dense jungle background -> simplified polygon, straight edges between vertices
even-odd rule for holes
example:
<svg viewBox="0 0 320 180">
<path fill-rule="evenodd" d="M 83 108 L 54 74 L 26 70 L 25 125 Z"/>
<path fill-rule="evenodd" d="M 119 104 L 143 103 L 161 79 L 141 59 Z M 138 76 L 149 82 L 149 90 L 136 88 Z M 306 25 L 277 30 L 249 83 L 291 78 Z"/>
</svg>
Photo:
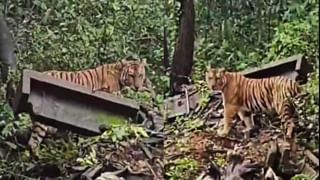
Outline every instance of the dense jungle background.
<svg viewBox="0 0 320 180">
<path fill-rule="evenodd" d="M 1 10 L 6 16 L 6 20 L 16 44 L 16 54 L 18 62 L 18 69 L 12 77 L 18 83 L 22 69 L 30 69 L 41 71 L 53 69 L 60 70 L 77 70 L 95 67 L 104 63 L 109 63 L 130 56 L 140 58 L 146 58 L 150 67 L 147 73 L 155 88 L 157 95 L 155 101 L 158 106 L 162 105 L 164 99 L 169 93 L 169 75 L 165 71 L 163 62 L 164 56 L 164 26 L 167 30 L 166 37 L 168 42 L 169 58 L 171 63 L 176 42 L 179 23 L 180 2 L 172 0 L 128 0 L 124 1 L 108 0 L 9 0 L 0 2 Z M 217 67 L 224 67 L 229 70 L 240 71 L 250 67 L 257 67 L 263 64 L 300 53 L 305 55 L 314 64 L 314 71 L 305 87 L 312 97 L 308 102 L 306 112 L 310 118 L 310 123 L 317 124 L 319 109 L 319 15 L 319 0 L 286 0 L 242 1 L 232 0 L 228 1 L 218 0 L 196 0 L 195 5 L 196 18 L 195 23 L 195 39 L 194 62 L 192 78 L 194 84 L 204 86 L 204 73 L 208 64 Z M 80 150 L 88 140 L 84 138 L 76 141 L 61 139 L 53 140 L 41 146 L 38 159 L 32 161 L 28 152 L 23 146 L 16 143 L 16 134 L 30 128 L 31 121 L 28 115 L 21 115 L 16 119 L 5 101 L 5 90 L 2 84 L 1 94 L 0 119 L 0 179 L 20 179 L 37 178 L 41 174 L 33 168 L 49 162 L 63 168 L 61 174 L 66 178 L 70 176 L 66 164 L 77 164 L 92 166 L 99 163 L 99 159 L 93 149 Z M 169 179 L 181 179 L 186 175 L 186 169 L 197 169 L 192 160 L 177 161 L 177 168 L 172 168 L 166 173 Z M 136 93 L 129 91 L 125 95 L 140 102 L 150 102 L 151 95 L 147 93 Z M 114 141 L 121 140 L 130 134 L 129 130 L 121 128 L 121 133 L 115 132 Z M 319 150 L 318 136 L 314 136 L 312 141 L 307 142 L 308 146 Z"/>
</svg>

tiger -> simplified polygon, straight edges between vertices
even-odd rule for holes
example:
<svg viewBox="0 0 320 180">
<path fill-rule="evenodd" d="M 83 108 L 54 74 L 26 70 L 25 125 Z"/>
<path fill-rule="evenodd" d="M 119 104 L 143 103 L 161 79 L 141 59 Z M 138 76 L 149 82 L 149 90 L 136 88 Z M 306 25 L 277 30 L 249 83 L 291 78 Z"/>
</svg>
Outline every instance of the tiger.
<svg viewBox="0 0 320 180">
<path fill-rule="evenodd" d="M 143 88 L 143 84 L 145 81 L 146 76 L 145 71 L 146 60 L 145 59 L 141 62 L 137 61 L 129 61 L 124 59 L 120 62 L 109 64 L 105 64 L 92 69 L 85 70 L 79 71 L 61 71 L 53 70 L 44 72 L 44 74 L 70 82 L 84 86 L 90 88 L 94 92 L 101 90 L 110 93 L 114 92 L 119 91 L 126 86 L 136 90 Z"/>
<path fill-rule="evenodd" d="M 90 88 L 91 92 L 102 91 L 109 93 L 117 92 L 121 90 L 122 88 L 127 87 L 131 88 L 137 91 L 145 90 L 144 86 L 148 80 L 146 77 L 146 73 L 145 69 L 147 65 L 145 58 L 141 61 L 133 60 L 128 60 L 124 59 L 119 62 L 114 63 L 110 64 L 105 64 L 92 69 L 83 70 L 77 71 L 63 71 L 51 70 L 43 72 L 43 74 L 50 76 L 89 88 Z M 28 146 L 32 153 L 34 153 L 35 149 L 39 146 L 44 138 L 49 134 L 53 134 L 57 133 L 58 129 L 54 127 L 43 124 L 37 121 L 33 121 L 32 130 L 31 135 L 28 142 Z"/>
<path fill-rule="evenodd" d="M 286 137 L 291 140 L 294 129 L 295 109 L 293 104 L 290 98 L 297 98 L 302 95 L 301 88 L 297 82 L 282 76 L 276 76 L 268 78 L 257 79 L 249 78 L 238 72 L 231 72 L 227 71 L 223 68 L 212 68 L 208 67 L 205 77 L 208 88 L 212 91 L 221 91 L 222 93 L 224 109 L 224 116 L 222 125 L 218 128 L 218 136 L 227 136 L 231 129 L 233 119 L 237 114 L 244 123 L 246 127 L 244 131 L 250 131 L 254 125 L 253 120 L 251 117 L 251 113 L 256 112 L 274 112 L 278 115 L 282 122 L 286 124 Z"/>
</svg>

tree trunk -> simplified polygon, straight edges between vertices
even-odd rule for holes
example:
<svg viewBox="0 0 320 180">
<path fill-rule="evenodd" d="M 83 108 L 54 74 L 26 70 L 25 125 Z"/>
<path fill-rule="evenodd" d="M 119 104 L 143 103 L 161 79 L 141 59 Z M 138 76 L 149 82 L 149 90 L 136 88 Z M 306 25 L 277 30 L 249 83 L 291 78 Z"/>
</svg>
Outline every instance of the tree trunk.
<svg viewBox="0 0 320 180">
<path fill-rule="evenodd" d="M 173 60 L 170 79 L 170 85 L 171 95 L 178 94 L 181 88 L 181 85 L 185 84 L 187 85 L 191 83 L 189 79 L 191 74 L 193 63 L 194 39 L 195 32 L 194 28 L 195 20 L 195 13 L 194 4 L 193 0 L 181 0 L 181 11 L 179 31 L 177 42 L 175 47 L 175 51 L 173 56 Z"/>
<path fill-rule="evenodd" d="M 165 27 L 164 26 L 163 39 L 164 37 L 163 42 L 163 49 L 164 55 L 163 59 L 164 71 L 164 75 L 167 72 L 170 66 L 169 59 L 169 52 L 168 48 L 167 35 L 167 28 Z"/>
<path fill-rule="evenodd" d="M 5 83 L 8 77 L 9 65 L 13 69 L 17 68 L 16 67 L 16 59 L 14 51 L 14 43 L 10 32 L 5 20 L 5 19 L 1 12 L 0 15 L 0 56 L 1 76 L 1 81 Z"/>
<path fill-rule="evenodd" d="M 2 83 L 6 83 L 6 99 L 9 104 L 12 105 L 12 101 L 14 94 L 15 91 L 13 87 L 13 82 L 10 78 L 8 82 L 7 82 L 9 73 L 9 68 L 10 66 L 12 70 L 16 70 L 16 64 L 17 66 L 16 58 L 14 50 L 15 50 L 15 45 L 8 27 L 6 23 L 5 18 L 0 11 L 0 68 L 1 72 L 0 74 Z"/>
</svg>

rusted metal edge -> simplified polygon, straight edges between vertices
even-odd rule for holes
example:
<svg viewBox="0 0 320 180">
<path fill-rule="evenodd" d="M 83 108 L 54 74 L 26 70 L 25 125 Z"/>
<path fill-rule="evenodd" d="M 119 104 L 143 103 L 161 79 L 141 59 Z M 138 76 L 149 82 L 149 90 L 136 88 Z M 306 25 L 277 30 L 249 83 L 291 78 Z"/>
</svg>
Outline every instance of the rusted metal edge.
<svg viewBox="0 0 320 180">
<path fill-rule="evenodd" d="M 18 99 L 20 99 L 23 93 L 27 95 L 30 94 L 31 84 L 31 79 L 44 83 L 50 84 L 59 87 L 70 90 L 75 91 L 98 98 L 118 104 L 124 105 L 134 109 L 139 109 L 139 105 L 134 101 L 130 99 L 118 97 L 118 96 L 108 93 L 100 91 L 97 91 L 93 93 L 87 88 L 77 84 L 58 79 L 48 75 L 44 74 L 43 73 L 30 70 L 25 70 L 23 71 L 21 87 L 16 91 L 20 91 L 22 92 L 17 92 Z M 14 110 L 18 111 L 18 106 L 17 108 L 19 102 L 15 101 L 14 104 Z"/>
<path fill-rule="evenodd" d="M 301 65 L 304 57 L 302 54 L 296 54 L 298 55 L 289 56 L 291 57 L 281 59 L 267 64 L 262 66 L 258 67 L 251 68 L 247 70 L 241 71 L 242 74 L 247 75 L 260 71 L 267 70 L 273 68 L 274 68 L 280 65 L 292 63 L 296 62 L 295 70 L 299 70 L 301 69 Z"/>
</svg>

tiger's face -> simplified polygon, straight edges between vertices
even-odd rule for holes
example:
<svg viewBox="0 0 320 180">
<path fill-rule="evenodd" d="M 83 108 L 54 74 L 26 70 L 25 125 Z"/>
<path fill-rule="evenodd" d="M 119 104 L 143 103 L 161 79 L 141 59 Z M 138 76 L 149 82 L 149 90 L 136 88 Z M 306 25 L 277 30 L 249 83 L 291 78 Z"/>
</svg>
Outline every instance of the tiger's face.
<svg viewBox="0 0 320 180">
<path fill-rule="evenodd" d="M 142 62 L 136 61 L 126 61 L 126 62 L 128 65 L 128 74 L 126 78 L 126 85 L 134 89 L 134 90 L 138 90 L 142 88 L 144 84 L 144 82 L 146 78 L 146 71 L 145 69 L 147 64 L 145 59 L 143 59 Z"/>
<path fill-rule="evenodd" d="M 224 82 L 223 79 L 225 74 L 225 70 L 221 68 L 222 69 L 218 69 L 212 68 L 211 70 L 209 67 L 206 73 L 206 76 L 205 76 L 208 87 L 211 90 L 222 90 L 224 86 Z"/>
</svg>

